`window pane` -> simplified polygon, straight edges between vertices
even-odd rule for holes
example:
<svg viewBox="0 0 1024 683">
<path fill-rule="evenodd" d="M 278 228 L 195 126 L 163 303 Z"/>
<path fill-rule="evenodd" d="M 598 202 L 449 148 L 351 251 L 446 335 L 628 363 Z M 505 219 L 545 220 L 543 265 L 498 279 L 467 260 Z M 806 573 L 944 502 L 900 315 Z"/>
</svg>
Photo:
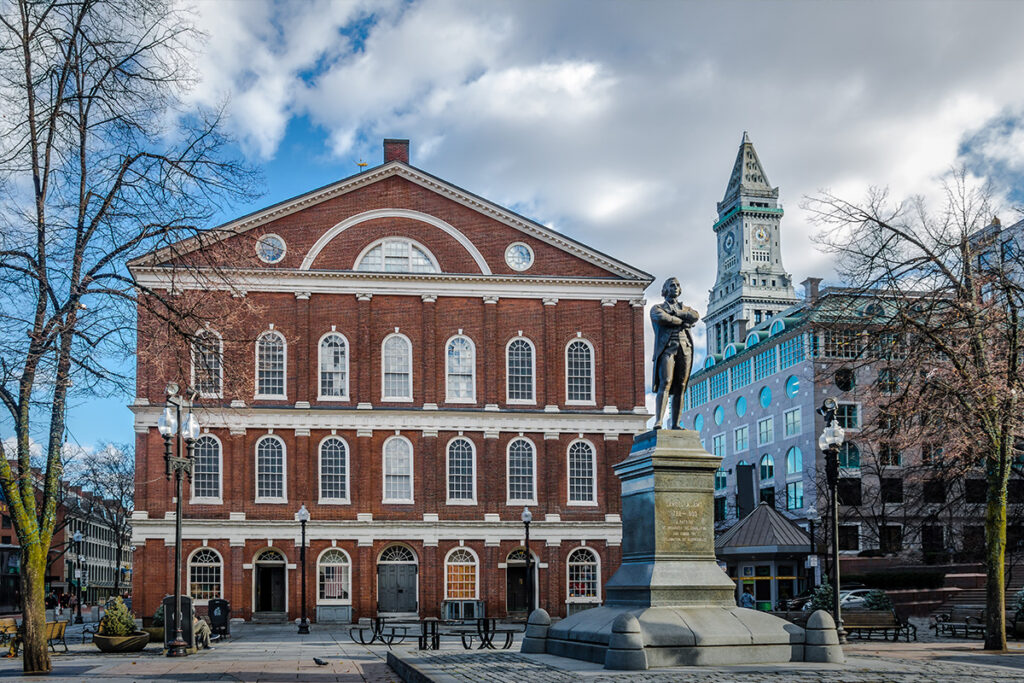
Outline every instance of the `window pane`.
<svg viewBox="0 0 1024 683">
<path fill-rule="evenodd" d="M 468 339 L 459 337 L 451 340 L 448 346 L 447 357 L 447 395 L 449 400 L 465 400 L 474 398 L 474 356 L 472 344 Z"/>
<path fill-rule="evenodd" d="M 329 550 L 321 557 L 319 565 L 319 590 L 318 595 L 320 600 L 333 600 L 348 601 L 350 597 L 349 587 L 350 583 L 350 567 L 347 557 L 339 550 Z"/>
<path fill-rule="evenodd" d="M 389 500 L 412 500 L 412 457 L 410 444 L 403 439 L 395 438 L 387 442 L 385 446 L 384 463 L 384 484 L 385 488 L 384 497 Z"/>
<path fill-rule="evenodd" d="M 582 341 L 575 341 L 570 343 L 567 353 L 567 400 L 572 401 L 593 401 L 593 396 L 591 387 L 592 381 L 592 365 L 591 350 L 588 344 Z"/>
<path fill-rule="evenodd" d="M 284 456 L 282 443 L 277 438 L 263 438 L 257 446 L 257 496 L 269 498 L 284 498 Z"/>
<path fill-rule="evenodd" d="M 508 347 L 508 357 L 507 361 L 508 369 L 508 400 L 513 401 L 533 401 L 534 367 L 533 348 L 527 340 L 517 339 L 511 342 Z"/>
<path fill-rule="evenodd" d="M 192 483 L 193 481 L 193 495 L 197 498 L 220 498 L 220 449 L 218 441 L 210 436 L 203 436 L 194 443 L 194 457 Z"/>
<path fill-rule="evenodd" d="M 569 458 L 569 502 L 591 502 L 595 501 L 594 490 L 594 455 L 590 446 L 583 442 L 577 442 L 570 445 Z"/>
<path fill-rule="evenodd" d="M 221 562 L 219 556 L 213 551 L 206 548 L 197 552 L 192 558 L 189 564 L 189 586 L 188 593 L 196 600 L 207 600 L 221 597 Z"/>
<path fill-rule="evenodd" d="M 384 397 L 389 398 L 411 398 L 412 394 L 411 385 L 411 370 L 410 347 L 409 343 L 405 338 L 398 336 L 391 336 L 384 342 Z"/>
<path fill-rule="evenodd" d="M 339 335 L 329 335 L 322 340 L 320 347 L 320 391 L 322 396 L 329 397 L 341 397 L 347 395 L 347 379 L 346 375 L 347 363 L 347 351 L 344 339 Z"/>
<path fill-rule="evenodd" d="M 467 439 L 456 439 L 448 447 L 448 499 L 453 500 L 472 500 L 474 496 L 473 447 Z"/>
<path fill-rule="evenodd" d="M 598 566 L 596 557 L 590 550 L 580 548 L 573 552 L 568 558 L 568 598 L 597 598 L 598 580 Z"/>
<path fill-rule="evenodd" d="M 203 396 L 217 397 L 221 392 L 221 372 L 222 364 L 221 341 L 212 331 L 202 331 L 197 334 L 193 344 L 194 380 L 195 389 Z"/>
<path fill-rule="evenodd" d="M 509 499 L 519 501 L 532 501 L 534 497 L 533 485 L 534 463 L 533 447 L 527 440 L 517 439 L 509 446 L 508 465 L 508 473 Z"/>
<path fill-rule="evenodd" d="M 324 499 L 344 499 L 348 498 L 347 483 L 347 450 L 343 441 L 337 438 L 328 438 L 321 444 L 320 461 L 320 497 Z"/>
<path fill-rule="evenodd" d="M 476 587 L 476 561 L 472 554 L 462 549 L 452 552 L 448 559 L 446 569 L 446 591 L 449 599 L 473 599 L 477 598 Z"/>
<path fill-rule="evenodd" d="M 762 458 L 760 464 L 760 478 L 763 480 L 772 479 L 774 476 L 774 461 L 772 457 L 766 454 Z"/>
<path fill-rule="evenodd" d="M 257 393 L 266 396 L 284 396 L 285 369 L 284 354 L 284 338 L 275 333 L 264 333 L 257 342 L 258 353 L 257 382 Z"/>
</svg>

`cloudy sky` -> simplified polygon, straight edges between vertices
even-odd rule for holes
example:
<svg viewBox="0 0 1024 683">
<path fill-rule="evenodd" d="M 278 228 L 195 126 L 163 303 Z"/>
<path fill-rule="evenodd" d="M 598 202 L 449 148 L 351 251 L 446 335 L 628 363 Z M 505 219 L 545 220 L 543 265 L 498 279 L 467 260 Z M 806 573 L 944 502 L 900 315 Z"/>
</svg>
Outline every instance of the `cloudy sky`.
<svg viewBox="0 0 1024 683">
<path fill-rule="evenodd" d="M 209 39 L 196 63 L 203 79 L 190 96 L 207 105 L 229 97 L 230 127 L 246 155 L 265 174 L 265 196 L 251 205 L 225 208 L 224 220 L 351 175 L 360 159 L 379 165 L 384 137 L 411 138 L 411 163 L 663 278 L 679 275 L 686 300 L 703 312 L 715 275 L 712 225 L 743 131 L 749 131 L 772 184 L 779 186 L 787 214 L 783 222 L 783 261 L 798 282 L 810 275 L 832 278 L 831 266 L 809 241 L 817 230 L 799 209 L 802 198 L 827 188 L 855 200 L 871 185 L 890 186 L 896 196 L 930 191 L 941 174 L 960 163 L 993 180 L 1004 199 L 1004 219 L 1024 200 L 1024 56 L 1017 33 L 1024 22 L 1024 2 L 556 2 L 340 1 L 200 0 L 194 7 Z M 92 419 L 103 404 L 72 414 L 72 431 L 81 442 L 131 439 L 131 417 L 122 398 L 108 401 L 105 421 Z"/>
</svg>

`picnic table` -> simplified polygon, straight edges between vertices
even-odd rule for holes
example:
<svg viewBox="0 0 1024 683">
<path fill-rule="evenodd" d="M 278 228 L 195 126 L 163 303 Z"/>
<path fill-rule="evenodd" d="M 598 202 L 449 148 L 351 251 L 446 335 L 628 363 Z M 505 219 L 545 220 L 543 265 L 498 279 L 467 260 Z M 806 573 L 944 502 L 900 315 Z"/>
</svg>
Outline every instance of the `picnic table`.
<svg viewBox="0 0 1024 683">
<path fill-rule="evenodd" d="M 441 635 L 455 635 L 459 636 L 464 648 L 472 649 L 474 639 L 480 640 L 478 649 L 497 649 L 494 641 L 497 636 L 501 635 L 505 637 L 502 649 L 510 649 L 513 643 L 515 633 L 519 633 L 519 629 L 499 626 L 495 617 L 481 617 L 479 618 L 463 620 L 461 625 L 454 626 Z"/>
<path fill-rule="evenodd" d="M 390 647 L 397 641 L 399 643 L 403 642 L 408 633 L 409 625 L 393 621 L 389 622 L 389 617 L 378 616 L 370 618 L 370 627 L 358 626 L 350 628 L 349 636 L 352 640 L 363 645 L 369 645 L 378 641 Z"/>
</svg>

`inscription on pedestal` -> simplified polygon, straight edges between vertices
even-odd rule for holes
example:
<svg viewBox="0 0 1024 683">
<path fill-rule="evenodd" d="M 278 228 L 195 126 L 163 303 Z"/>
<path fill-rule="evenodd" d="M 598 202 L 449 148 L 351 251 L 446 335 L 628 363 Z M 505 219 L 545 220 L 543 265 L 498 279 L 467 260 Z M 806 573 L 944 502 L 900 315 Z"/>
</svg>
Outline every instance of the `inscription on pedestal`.
<svg viewBox="0 0 1024 683">
<path fill-rule="evenodd" d="M 706 553 L 713 547 L 712 525 L 705 494 L 688 494 L 683 493 L 670 496 L 662 493 L 655 508 L 655 513 L 657 520 L 657 532 L 656 551 L 661 552 Z"/>
</svg>

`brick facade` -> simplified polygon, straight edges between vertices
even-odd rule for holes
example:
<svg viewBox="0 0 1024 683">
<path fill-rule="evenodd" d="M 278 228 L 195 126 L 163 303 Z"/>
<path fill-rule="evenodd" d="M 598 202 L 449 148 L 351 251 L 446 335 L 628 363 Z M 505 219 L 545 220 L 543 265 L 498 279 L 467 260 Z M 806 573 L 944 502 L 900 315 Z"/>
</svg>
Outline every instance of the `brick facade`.
<svg viewBox="0 0 1024 683">
<path fill-rule="evenodd" d="M 309 510 L 307 561 L 309 617 L 318 615 L 318 557 L 331 547 L 344 551 L 349 563 L 348 601 L 352 618 L 376 615 L 383 597 L 378 589 L 377 560 L 394 543 L 409 548 L 416 564 L 416 613 L 437 617 L 446 594 L 446 556 L 459 547 L 474 555 L 476 575 L 467 589 L 494 616 L 506 615 L 507 558 L 523 544 L 522 504 L 509 500 L 509 444 L 524 438 L 533 446 L 532 550 L 537 561 L 539 603 L 555 615 L 567 612 L 568 555 L 585 546 L 599 564 L 598 590 L 620 561 L 619 487 L 610 467 L 627 456 L 632 434 L 644 429 L 643 293 L 651 277 L 408 166 L 408 149 L 389 139 L 385 165 L 223 226 L 228 237 L 192 252 L 158 253 L 130 264 L 140 281 L 185 300 L 205 290 L 202 305 L 215 313 L 209 326 L 222 340 L 223 379 L 217 397 L 197 400 L 197 416 L 219 451 L 219 499 L 198 504 L 183 497 L 184 559 L 205 546 L 217 554 L 223 595 L 232 603 L 233 615 L 247 619 L 267 605 L 266 595 L 284 591 L 288 619 L 300 611 L 299 524 L 293 518 L 301 503 Z M 140 307 L 136 404 L 137 464 L 134 595 L 138 613 L 152 614 L 173 580 L 173 485 L 164 476 L 164 443 L 156 428 L 168 380 L 186 384 L 192 376 L 187 343 L 175 343 L 162 323 Z M 357 271 L 358 261 L 383 238 L 403 239 L 433 258 L 437 273 Z M 255 398 L 256 337 L 271 330 L 286 340 L 283 397 Z M 383 342 L 398 333 L 411 345 L 411 400 L 384 399 Z M 412 451 L 411 502 L 384 502 L 384 448 L 396 436 L 406 440 Z M 347 340 L 347 396 L 324 398 L 320 392 L 320 342 L 333 331 Z M 506 356 L 509 343 L 521 337 L 533 344 L 534 401 L 508 401 Z M 257 447 L 267 437 L 280 440 L 284 464 L 282 502 L 257 502 Z M 345 502 L 321 502 L 320 447 L 331 437 L 343 439 L 347 457 Z M 456 401 L 447 395 L 446 345 L 456 335 L 469 339 L 473 350 L 473 396 Z M 460 436 L 472 445 L 476 499 L 448 502 L 448 446 Z M 592 401 L 572 402 L 567 395 L 567 346 L 579 339 L 591 348 Z M 593 501 L 570 502 L 569 453 L 578 444 L 594 453 Z M 284 585 L 258 584 L 272 574 L 256 561 L 268 547 L 284 555 Z M 254 247 L 261 236 L 273 234 L 286 244 L 284 257 L 270 265 L 257 258 Z M 182 265 L 219 262 L 232 265 L 207 278 L 168 280 Z M 511 244 L 526 244 L 533 262 L 521 273 L 505 262 Z M 190 586 L 187 561 L 181 581 Z"/>
</svg>

